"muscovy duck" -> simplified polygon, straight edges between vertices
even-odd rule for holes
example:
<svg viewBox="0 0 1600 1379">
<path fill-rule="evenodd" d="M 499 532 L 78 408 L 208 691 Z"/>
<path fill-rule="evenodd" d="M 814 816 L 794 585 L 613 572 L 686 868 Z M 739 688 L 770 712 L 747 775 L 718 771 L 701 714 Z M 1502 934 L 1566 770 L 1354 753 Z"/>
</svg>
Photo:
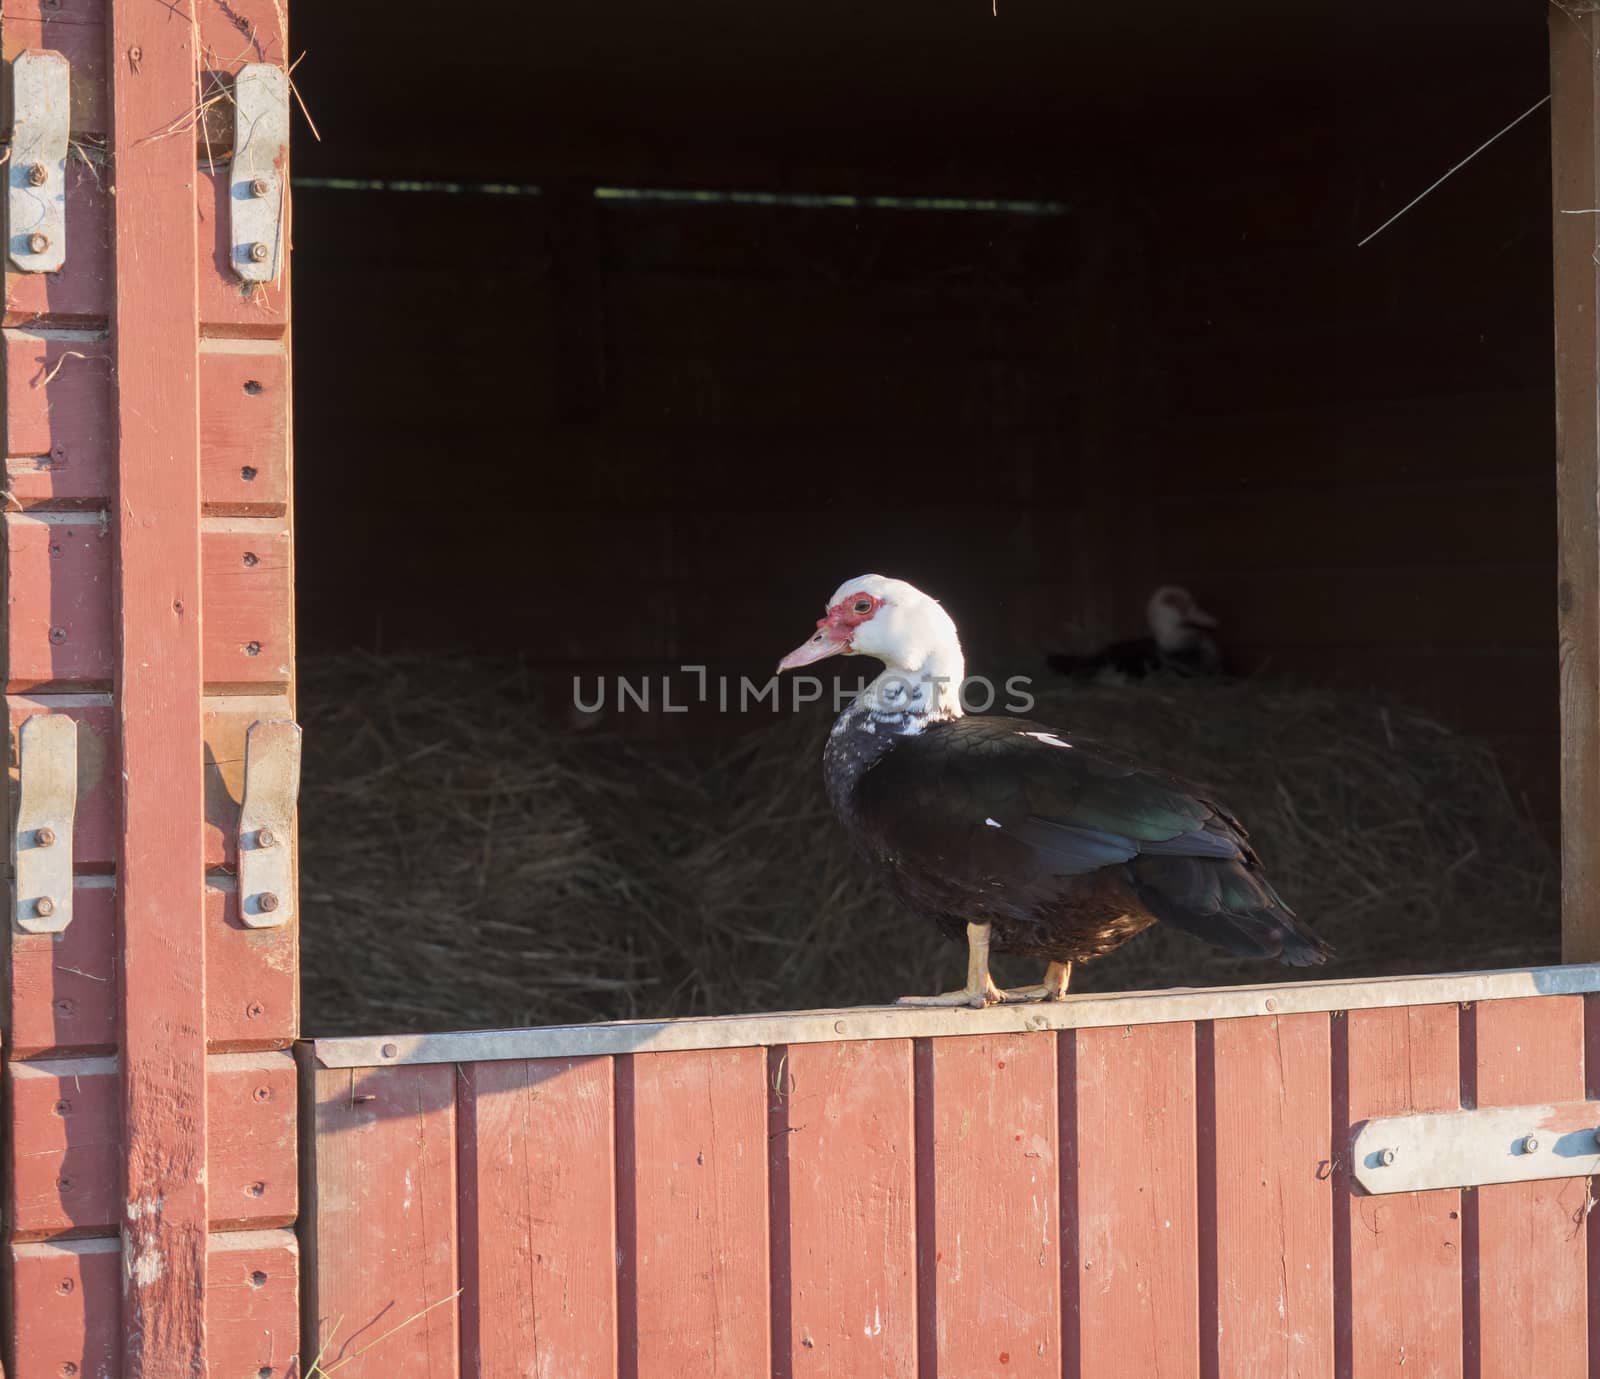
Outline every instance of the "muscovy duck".
<svg viewBox="0 0 1600 1379">
<path fill-rule="evenodd" d="M 824 750 L 824 772 L 831 803 L 858 850 L 886 873 L 892 889 L 911 911 L 969 946 L 967 982 L 960 992 L 902 998 L 902 1004 L 960 1006 L 1065 998 L 1073 964 L 1105 955 L 1155 922 L 1165 923 L 1234 953 L 1305 965 L 1324 963 L 1333 951 L 1297 919 L 1271 886 L 1240 822 L 1203 791 L 1110 749 L 1019 716 L 965 716 L 960 705 L 965 662 L 955 624 L 938 602 L 904 581 L 868 574 L 840 585 L 812 637 L 780 661 L 780 673 L 844 653 L 874 656 L 886 668 L 837 719 Z M 989 973 L 990 950 L 1040 958 L 1049 964 L 1043 984 L 1014 991 L 1000 991 Z"/>
<path fill-rule="evenodd" d="M 1199 677 L 1222 675 L 1225 668 L 1220 645 L 1213 634 L 1219 625 L 1216 618 L 1201 608 L 1188 590 L 1170 584 L 1156 589 L 1148 601 L 1146 612 L 1151 636 L 1112 643 L 1093 656 L 1050 655 L 1047 663 L 1054 669 L 1079 678 L 1115 678 L 1138 679 L 1160 672 Z"/>
</svg>

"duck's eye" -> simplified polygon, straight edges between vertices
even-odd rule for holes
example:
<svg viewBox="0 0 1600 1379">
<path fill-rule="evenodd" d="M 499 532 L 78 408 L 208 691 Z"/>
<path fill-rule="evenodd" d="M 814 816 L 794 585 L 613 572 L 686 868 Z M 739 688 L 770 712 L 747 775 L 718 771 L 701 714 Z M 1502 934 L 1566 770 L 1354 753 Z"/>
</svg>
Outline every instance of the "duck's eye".
<svg viewBox="0 0 1600 1379">
<path fill-rule="evenodd" d="M 870 613 L 873 608 L 873 604 L 870 598 L 861 598 L 856 600 L 853 606 L 854 612 L 860 615 L 864 615 Z"/>
</svg>

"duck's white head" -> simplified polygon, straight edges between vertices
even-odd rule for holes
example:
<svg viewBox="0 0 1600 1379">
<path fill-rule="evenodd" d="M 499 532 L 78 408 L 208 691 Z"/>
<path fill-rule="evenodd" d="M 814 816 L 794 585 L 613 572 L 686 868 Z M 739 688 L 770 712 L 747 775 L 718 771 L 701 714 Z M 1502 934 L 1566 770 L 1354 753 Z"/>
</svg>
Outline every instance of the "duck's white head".
<svg viewBox="0 0 1600 1379">
<path fill-rule="evenodd" d="M 811 637 L 780 661 L 778 671 L 793 670 L 839 654 L 866 655 L 880 660 L 887 669 L 866 692 L 869 705 L 881 699 L 883 709 L 908 705 L 913 712 L 936 710 L 942 716 L 959 715 L 959 690 L 964 674 L 964 660 L 955 623 L 938 602 L 907 582 L 869 573 L 843 583 L 827 601 L 826 612 Z"/>
<path fill-rule="evenodd" d="M 1156 644 L 1165 651 L 1181 651 L 1195 646 L 1207 630 L 1218 627 L 1216 618 L 1201 609 L 1189 591 L 1177 586 L 1167 585 L 1157 589 L 1152 595 L 1147 606 L 1147 619 Z"/>
</svg>

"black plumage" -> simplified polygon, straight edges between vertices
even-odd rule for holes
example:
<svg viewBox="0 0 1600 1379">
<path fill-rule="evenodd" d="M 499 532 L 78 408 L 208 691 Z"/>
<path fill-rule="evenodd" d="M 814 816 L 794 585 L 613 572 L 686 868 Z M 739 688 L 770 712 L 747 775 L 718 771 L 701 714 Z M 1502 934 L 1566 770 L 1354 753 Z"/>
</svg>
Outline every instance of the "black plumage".
<svg viewBox="0 0 1600 1379">
<path fill-rule="evenodd" d="M 969 924 L 990 924 L 993 949 L 1071 964 L 1104 955 L 1153 923 L 1163 922 L 1236 954 L 1273 958 L 1295 965 L 1322 963 L 1332 950 L 1298 921 L 1269 882 L 1240 822 L 1205 792 L 1107 748 L 1018 717 L 961 717 L 928 723 L 920 732 L 896 733 L 858 707 L 842 716 L 825 752 L 825 776 L 834 806 L 861 853 L 884 870 L 901 901 L 953 938 L 963 938 Z"/>
</svg>

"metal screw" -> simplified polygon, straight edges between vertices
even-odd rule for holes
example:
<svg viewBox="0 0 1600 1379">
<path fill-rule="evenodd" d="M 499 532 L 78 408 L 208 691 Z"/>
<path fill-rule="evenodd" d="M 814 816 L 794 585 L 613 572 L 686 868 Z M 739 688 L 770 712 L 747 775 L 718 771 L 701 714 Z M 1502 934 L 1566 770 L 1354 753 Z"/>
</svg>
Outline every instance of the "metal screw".
<svg viewBox="0 0 1600 1379">
<path fill-rule="evenodd" d="M 252 466 L 243 466 L 240 471 L 242 480 L 247 482 L 252 481 L 256 478 L 258 472 L 256 468 Z"/>
<path fill-rule="evenodd" d="M 52 626 L 49 630 L 48 636 L 50 643 L 58 645 L 64 643 L 67 639 L 67 632 L 65 628 L 60 626 Z"/>
<path fill-rule="evenodd" d="M 251 196 L 257 198 L 263 198 L 269 195 L 271 189 L 268 180 L 259 177 L 252 180 L 249 185 Z"/>
<path fill-rule="evenodd" d="M 248 567 L 255 567 L 259 562 L 259 557 L 253 552 L 244 552 L 242 559 L 243 564 Z"/>
<path fill-rule="evenodd" d="M 264 242 L 255 242 L 250 246 L 249 255 L 252 261 L 259 263 L 267 261 L 270 256 L 270 248 Z"/>
<path fill-rule="evenodd" d="M 39 255 L 45 253 L 49 247 L 50 240 L 43 232 L 34 232 L 29 236 L 27 241 L 29 252 L 35 255 Z"/>
<path fill-rule="evenodd" d="M 71 1102 L 64 1100 L 60 1100 L 54 1104 L 53 1110 L 56 1115 L 65 1117 L 71 1110 Z"/>
<path fill-rule="evenodd" d="M 70 1295 L 75 1289 L 75 1283 L 73 1279 L 64 1277 L 58 1285 L 57 1292 L 63 1295 Z"/>
<path fill-rule="evenodd" d="M 249 1277 L 249 1281 L 252 1287 L 259 1288 L 263 1287 L 268 1280 L 265 1272 L 258 1270 L 252 1272 Z"/>
<path fill-rule="evenodd" d="M 261 650 L 261 646 L 259 642 L 253 641 L 246 644 L 244 648 L 245 654 L 252 657 L 259 655 Z"/>
<path fill-rule="evenodd" d="M 1520 1148 L 1522 1153 L 1527 1154 L 1535 1153 L 1539 1148 L 1539 1142 L 1535 1136 L 1530 1135 L 1523 1138 Z"/>
<path fill-rule="evenodd" d="M 396 1045 L 392 1043 L 385 1043 L 380 1050 L 381 1056 L 385 1058 L 392 1058 L 396 1057 L 398 1053 L 398 1049 Z"/>
<path fill-rule="evenodd" d="M 275 893 L 265 892 L 258 897 L 258 905 L 261 911 L 268 913 L 274 912 L 279 907 L 279 899 Z"/>
<path fill-rule="evenodd" d="M 262 1003 L 258 1001 L 252 1001 L 247 1005 L 245 1013 L 249 1019 L 258 1019 L 264 1012 L 264 1007 Z"/>
<path fill-rule="evenodd" d="M 264 1195 L 265 1191 L 265 1184 L 262 1182 L 254 1182 L 248 1186 L 247 1191 L 248 1195 L 255 1197 L 260 1197 Z"/>
<path fill-rule="evenodd" d="M 48 170 L 42 162 L 34 162 L 28 166 L 26 174 L 28 183 L 35 187 L 43 186 L 48 179 Z"/>
<path fill-rule="evenodd" d="M 1270 997 L 1265 1000 L 1265 1009 L 1269 1012 L 1276 1012 L 1278 1004 L 1276 999 Z"/>
<path fill-rule="evenodd" d="M 264 1102 L 272 1097 L 271 1089 L 264 1085 L 256 1087 L 253 1093 L 255 1101 Z"/>
<path fill-rule="evenodd" d="M 1396 1155 L 1396 1151 L 1391 1148 L 1385 1148 L 1380 1152 L 1379 1157 L 1380 1163 L 1384 1166 L 1392 1166 L 1395 1161 Z"/>
<path fill-rule="evenodd" d="M 38 898 L 35 902 L 35 912 L 38 916 L 47 918 L 53 915 L 55 911 L 55 904 L 51 897 L 46 896 Z"/>
<path fill-rule="evenodd" d="M 257 847 L 263 849 L 273 848 L 276 844 L 276 837 L 270 828 L 263 828 L 257 831 L 256 838 Z"/>
<path fill-rule="evenodd" d="M 47 826 L 36 830 L 35 835 L 36 844 L 40 847 L 52 847 L 58 840 L 53 829 Z"/>
</svg>

